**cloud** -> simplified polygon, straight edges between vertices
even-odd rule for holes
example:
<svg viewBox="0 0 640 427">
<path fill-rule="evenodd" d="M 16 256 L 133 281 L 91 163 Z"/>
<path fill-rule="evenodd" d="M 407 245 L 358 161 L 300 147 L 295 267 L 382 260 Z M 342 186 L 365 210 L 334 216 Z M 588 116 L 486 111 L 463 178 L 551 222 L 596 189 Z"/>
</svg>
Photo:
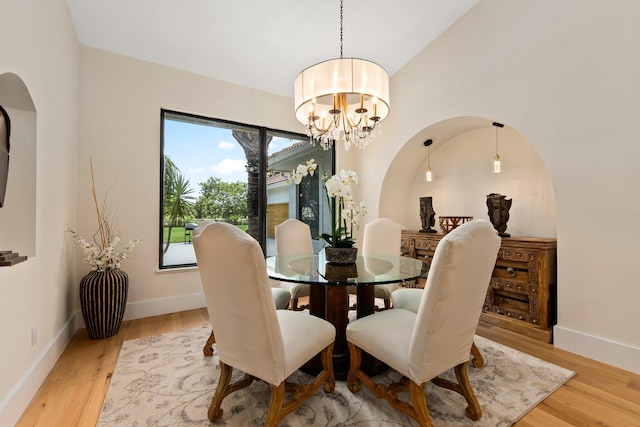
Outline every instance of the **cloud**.
<svg viewBox="0 0 640 427">
<path fill-rule="evenodd" d="M 221 141 L 220 140 L 219 147 L 220 149 L 225 150 L 230 150 L 234 149 L 236 144 L 231 142 Z"/>
<path fill-rule="evenodd" d="M 244 171 L 246 164 L 246 160 L 234 159 L 225 159 L 210 168 L 215 173 L 222 175 L 226 175 L 238 172 Z"/>
<path fill-rule="evenodd" d="M 190 168 L 188 169 L 188 173 L 193 174 L 197 174 L 201 173 L 205 171 L 205 167 L 198 167 L 196 168 Z"/>
</svg>

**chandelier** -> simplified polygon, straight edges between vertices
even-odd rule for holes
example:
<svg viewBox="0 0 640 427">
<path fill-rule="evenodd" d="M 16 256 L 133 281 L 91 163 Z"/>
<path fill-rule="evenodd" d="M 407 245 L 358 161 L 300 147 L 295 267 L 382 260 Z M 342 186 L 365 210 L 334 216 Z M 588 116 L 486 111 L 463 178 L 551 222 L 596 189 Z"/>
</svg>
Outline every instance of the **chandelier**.
<svg viewBox="0 0 640 427">
<path fill-rule="evenodd" d="M 343 0 L 340 0 L 340 58 L 328 60 L 312 66 L 302 71 L 296 78 L 294 96 L 296 117 L 304 126 L 312 144 L 319 143 L 325 150 L 330 149 L 335 142 L 342 141 L 347 151 L 352 144 L 359 148 L 365 148 L 381 131 L 381 121 L 389 114 L 389 79 L 385 70 L 377 64 L 366 60 L 354 58 L 343 58 Z"/>
</svg>

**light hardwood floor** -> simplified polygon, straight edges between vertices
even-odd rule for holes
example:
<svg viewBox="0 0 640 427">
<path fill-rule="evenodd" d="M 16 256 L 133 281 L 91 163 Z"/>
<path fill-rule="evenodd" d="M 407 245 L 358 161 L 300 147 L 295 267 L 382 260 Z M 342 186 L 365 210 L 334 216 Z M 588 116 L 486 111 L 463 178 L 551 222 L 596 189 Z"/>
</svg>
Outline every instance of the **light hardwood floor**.
<svg viewBox="0 0 640 427">
<path fill-rule="evenodd" d="M 50 373 L 16 426 L 93 426 L 97 421 L 122 342 L 126 340 L 194 327 L 207 323 L 206 308 L 124 322 L 119 333 L 115 336 L 106 340 L 90 341 L 85 330 L 78 331 Z M 623 427 L 640 426 L 640 376 L 557 349 L 552 346 L 482 323 L 477 330 L 479 335 L 575 371 L 577 375 L 518 422 L 517 427 L 542 426 L 618 426 Z"/>
</svg>

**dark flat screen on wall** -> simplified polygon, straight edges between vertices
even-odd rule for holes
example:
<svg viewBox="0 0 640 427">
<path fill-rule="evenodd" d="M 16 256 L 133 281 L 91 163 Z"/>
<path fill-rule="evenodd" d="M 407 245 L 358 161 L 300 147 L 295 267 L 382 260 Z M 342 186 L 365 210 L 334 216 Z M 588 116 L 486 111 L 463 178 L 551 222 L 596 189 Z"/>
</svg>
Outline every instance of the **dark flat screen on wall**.
<svg viewBox="0 0 640 427">
<path fill-rule="evenodd" d="M 11 124 L 9 116 L 6 110 L 0 105 L 0 207 L 4 207 L 4 203 L 8 178 L 10 139 Z"/>
</svg>

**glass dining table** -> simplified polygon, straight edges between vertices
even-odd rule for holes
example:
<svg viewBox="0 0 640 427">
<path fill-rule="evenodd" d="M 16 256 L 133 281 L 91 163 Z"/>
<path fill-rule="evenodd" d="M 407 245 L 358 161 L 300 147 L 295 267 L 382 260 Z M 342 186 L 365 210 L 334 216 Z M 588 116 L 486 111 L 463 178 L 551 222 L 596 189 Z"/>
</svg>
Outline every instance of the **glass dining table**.
<svg viewBox="0 0 640 427">
<path fill-rule="evenodd" d="M 346 328 L 349 321 L 349 296 L 348 287 L 356 286 L 356 317 L 360 318 L 374 313 L 375 309 L 374 289 L 376 285 L 395 283 L 407 286 L 415 280 L 428 275 L 428 265 L 417 259 L 398 255 L 368 254 L 359 254 L 355 264 L 335 264 L 327 262 L 323 250 L 318 254 L 301 254 L 266 257 L 266 263 L 268 274 L 271 279 L 288 282 L 310 284 L 309 308 L 310 314 L 325 319 L 334 325 L 336 330 L 333 359 L 335 375 L 337 380 L 346 380 L 349 367 L 349 355 L 346 337 Z M 362 366 L 366 373 L 374 375 L 386 368 L 381 362 L 369 357 L 363 357 Z M 319 357 L 304 366 L 304 371 L 314 374 L 320 371 Z"/>
</svg>

